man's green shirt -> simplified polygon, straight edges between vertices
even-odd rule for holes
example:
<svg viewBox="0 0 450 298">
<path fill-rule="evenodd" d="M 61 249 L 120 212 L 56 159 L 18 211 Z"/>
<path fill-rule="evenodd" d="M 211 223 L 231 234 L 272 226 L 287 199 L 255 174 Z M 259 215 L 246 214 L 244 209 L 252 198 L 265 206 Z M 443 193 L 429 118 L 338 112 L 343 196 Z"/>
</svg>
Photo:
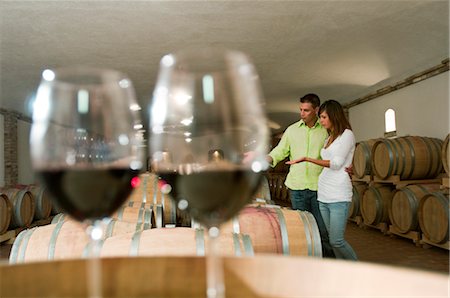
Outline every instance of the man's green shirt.
<svg viewBox="0 0 450 298">
<path fill-rule="evenodd" d="M 287 128 L 282 137 L 279 143 L 269 154 L 273 160 L 272 167 L 276 166 L 279 162 L 283 160 L 287 157 L 291 160 L 305 156 L 316 159 L 320 159 L 320 152 L 328 135 L 327 130 L 321 126 L 318 119 L 312 128 L 308 127 L 302 119 Z M 288 188 L 294 190 L 301 190 L 308 189 L 316 191 L 318 187 L 318 178 L 322 170 L 322 167 L 309 162 L 303 162 L 297 164 L 291 165 L 285 183 Z"/>
</svg>

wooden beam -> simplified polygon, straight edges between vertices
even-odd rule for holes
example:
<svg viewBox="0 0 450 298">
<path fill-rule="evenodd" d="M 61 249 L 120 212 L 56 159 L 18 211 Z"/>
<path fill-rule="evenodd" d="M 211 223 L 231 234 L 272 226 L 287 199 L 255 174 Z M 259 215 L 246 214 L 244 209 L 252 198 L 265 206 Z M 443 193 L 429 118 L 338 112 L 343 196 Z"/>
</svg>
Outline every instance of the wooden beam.
<svg viewBox="0 0 450 298">
<path fill-rule="evenodd" d="M 389 85 L 379 89 L 373 93 L 367 95 L 354 100 L 347 104 L 342 107 L 348 109 L 355 106 L 387 94 L 400 89 L 408 86 L 422 81 L 447 71 L 449 71 L 449 58 L 443 60 L 440 64 L 434 66 L 428 69 L 415 74 L 404 79 L 398 82 L 393 85 Z"/>
</svg>

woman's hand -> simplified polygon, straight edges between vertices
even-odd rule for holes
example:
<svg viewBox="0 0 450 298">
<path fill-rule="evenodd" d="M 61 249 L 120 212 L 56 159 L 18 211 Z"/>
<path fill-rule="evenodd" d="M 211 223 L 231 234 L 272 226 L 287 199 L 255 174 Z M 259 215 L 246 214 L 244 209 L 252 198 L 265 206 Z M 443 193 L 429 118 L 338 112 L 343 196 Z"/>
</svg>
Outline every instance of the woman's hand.
<svg viewBox="0 0 450 298">
<path fill-rule="evenodd" d="M 289 165 L 296 164 L 302 162 L 307 161 L 307 157 L 301 157 L 301 158 L 289 161 L 288 161 L 285 163 Z"/>
</svg>

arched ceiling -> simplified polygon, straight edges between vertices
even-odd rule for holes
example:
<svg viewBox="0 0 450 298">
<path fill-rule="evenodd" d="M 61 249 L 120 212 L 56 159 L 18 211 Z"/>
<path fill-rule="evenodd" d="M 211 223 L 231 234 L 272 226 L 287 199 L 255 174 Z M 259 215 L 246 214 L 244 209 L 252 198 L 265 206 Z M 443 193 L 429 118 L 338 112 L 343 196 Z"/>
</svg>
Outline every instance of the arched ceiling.
<svg viewBox="0 0 450 298">
<path fill-rule="evenodd" d="M 269 119 L 280 126 L 279 131 L 298 119 L 298 97 L 306 93 L 316 92 L 323 100 L 333 98 L 344 104 L 415 73 L 438 64 L 449 56 L 449 1 L 0 1 L 0 107 L 30 115 L 30 103 L 40 79 L 40 72 L 47 68 L 79 64 L 113 68 L 127 73 L 133 81 L 145 119 L 147 107 L 150 101 L 160 59 L 164 54 L 190 46 L 213 45 L 242 50 L 251 56 L 257 68 L 262 82 Z"/>
</svg>

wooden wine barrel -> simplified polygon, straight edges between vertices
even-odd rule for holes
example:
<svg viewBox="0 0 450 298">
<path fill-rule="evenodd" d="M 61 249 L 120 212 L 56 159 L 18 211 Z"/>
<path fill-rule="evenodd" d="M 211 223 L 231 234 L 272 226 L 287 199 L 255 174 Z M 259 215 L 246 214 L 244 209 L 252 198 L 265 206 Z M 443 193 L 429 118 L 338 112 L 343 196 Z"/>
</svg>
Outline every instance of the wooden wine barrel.
<svg viewBox="0 0 450 298">
<path fill-rule="evenodd" d="M 225 284 L 227 297 L 244 297 L 248 298 L 265 297 L 290 298 L 295 297 L 345 297 L 349 298 L 372 297 L 448 297 L 448 274 L 444 274 L 409 268 L 404 268 L 367 262 L 341 262 L 336 260 L 268 255 L 248 258 L 236 257 L 223 257 L 223 263 Z M 178 297 L 189 298 L 206 297 L 206 269 L 204 257 L 159 257 L 129 257 L 103 258 L 99 260 L 102 278 L 101 293 L 103 297 Z M 2 280 L 1 297 L 89 297 L 86 274 L 90 264 L 88 259 L 31 263 L 8 266 L 0 266 L 0 274 Z M 319 278 L 321 285 L 314 287 L 304 286 L 317 284 Z M 295 282 L 295 277 L 302 282 Z"/>
<path fill-rule="evenodd" d="M 11 220 L 13 211 L 12 210 L 13 207 L 6 194 L 0 193 L 0 235 L 6 232 L 8 229 L 10 225 Z"/>
<path fill-rule="evenodd" d="M 322 251 L 320 235 L 315 219 L 311 213 L 304 211 L 292 210 L 267 205 L 265 206 L 247 206 L 242 209 L 236 217 L 222 226 L 221 230 L 223 233 L 230 232 L 248 234 L 252 240 L 254 250 L 256 254 L 261 253 L 271 253 L 289 255 L 298 255 L 322 257 Z"/>
<path fill-rule="evenodd" d="M 60 207 L 59 206 L 57 203 L 58 202 L 52 201 L 52 204 L 51 215 L 56 215 L 64 212 L 64 210 Z"/>
<path fill-rule="evenodd" d="M 449 240 L 449 196 L 441 192 L 433 192 L 433 193 L 425 195 L 420 202 L 418 215 L 419 217 L 419 223 L 423 234 L 428 240 L 436 244 L 445 243 Z"/>
<path fill-rule="evenodd" d="M 154 205 L 162 205 L 162 220 L 164 224 L 175 225 L 185 225 L 191 221 L 187 213 L 178 209 L 175 201 L 173 201 L 169 195 L 163 193 L 160 188 L 161 182 L 157 175 L 147 172 L 139 175 L 140 181 L 140 185 L 132 192 L 127 201 L 135 202 L 150 203 Z"/>
<path fill-rule="evenodd" d="M 425 184 L 421 185 L 410 185 L 398 190 L 394 191 L 392 199 L 391 208 L 389 208 L 389 217 L 392 224 L 399 232 L 404 233 L 411 231 L 419 231 L 420 228 L 417 214 L 420 200 L 426 195 L 432 192 L 439 190 L 439 184 Z"/>
<path fill-rule="evenodd" d="M 285 180 L 284 175 L 278 175 L 276 183 L 276 187 L 275 196 L 278 201 L 283 201 L 283 194 L 284 182 Z"/>
<path fill-rule="evenodd" d="M 52 209 L 52 202 L 45 188 L 35 185 L 28 185 L 27 190 L 31 192 L 31 193 L 34 197 L 35 205 L 35 211 L 34 218 L 35 220 L 44 219 L 50 217 Z"/>
<path fill-rule="evenodd" d="M 449 158 L 448 160 L 449 154 L 449 142 L 450 134 L 448 134 L 444 141 L 442 146 L 441 157 L 442 162 L 443 166 L 444 169 L 447 174 L 450 174 L 449 167 Z"/>
<path fill-rule="evenodd" d="M 290 206 L 292 205 L 290 199 L 290 194 L 289 190 L 285 184 L 284 185 L 285 178 L 283 178 L 283 182 L 281 186 L 281 201 L 284 202 L 285 205 Z"/>
<path fill-rule="evenodd" d="M 275 197 L 276 184 L 277 178 L 276 178 L 277 176 L 271 173 L 268 173 L 269 177 L 268 178 L 270 191 L 271 199 L 274 199 Z"/>
<path fill-rule="evenodd" d="M 68 220 L 70 217 L 70 216 L 64 213 L 60 213 L 56 215 L 52 218 L 51 224 L 54 224 Z"/>
<path fill-rule="evenodd" d="M 348 218 L 354 218 L 361 215 L 361 204 L 363 196 L 368 186 L 366 183 L 353 183 L 353 193 L 351 205 L 350 204 Z"/>
<path fill-rule="evenodd" d="M 264 201 L 268 204 L 272 204 L 271 196 L 268 178 L 266 176 L 262 176 L 260 186 L 257 191 L 253 196 L 253 200 L 256 201 Z"/>
<path fill-rule="evenodd" d="M 32 222 L 34 217 L 35 207 L 34 197 L 28 190 L 24 189 L 23 190 L 15 188 L 5 188 L 1 191 L 8 197 L 13 207 L 12 217 L 9 228 L 11 229 L 19 227 L 28 227 Z"/>
<path fill-rule="evenodd" d="M 383 139 L 378 141 L 373 145 L 372 152 L 372 169 L 374 174 L 381 179 L 386 179 L 391 176 L 396 175 L 400 176 L 400 179 L 419 179 L 434 178 L 441 173 L 442 169 L 441 153 L 442 143 L 439 139 L 415 136 L 407 136 L 393 139 Z"/>
<path fill-rule="evenodd" d="M 169 228 L 145 230 L 141 232 L 131 233 L 109 238 L 103 243 L 101 254 L 102 257 L 133 256 L 196 256 L 204 256 L 208 251 L 208 240 L 206 233 L 203 229 L 196 229 L 180 227 Z M 251 239 L 248 235 L 227 233 L 222 233 L 218 240 L 218 253 L 222 255 L 253 256 L 253 251 Z"/>
<path fill-rule="evenodd" d="M 57 223 L 25 230 L 20 233 L 15 240 L 12 247 L 9 260 L 10 263 L 17 263 L 33 261 L 46 260 L 77 258 L 83 257 L 87 252 L 88 237 L 85 231 L 85 227 L 79 223 L 73 220 L 67 220 Z M 132 223 L 121 222 L 116 220 L 110 220 L 104 228 L 106 238 L 126 233 L 131 233 L 143 230 L 143 225 L 139 225 Z"/>
<path fill-rule="evenodd" d="M 111 215 L 111 218 L 116 219 L 120 221 L 129 222 L 139 224 L 144 226 L 144 229 L 148 229 L 154 227 L 163 227 L 162 220 L 162 211 L 161 206 L 155 206 L 151 205 L 148 207 L 141 208 L 140 206 L 136 206 L 131 207 L 124 205 L 118 209 L 115 213 Z"/>
<path fill-rule="evenodd" d="M 353 174 L 358 178 L 362 178 L 366 175 L 371 175 L 372 171 L 371 169 L 372 159 L 372 151 L 373 145 L 381 139 L 370 139 L 365 141 L 361 141 L 356 144 L 353 160 Z"/>
<path fill-rule="evenodd" d="M 365 192 L 363 196 L 361 207 L 361 212 L 364 223 L 368 225 L 376 225 L 380 223 L 389 223 L 389 209 L 391 204 L 393 192 L 390 186 L 369 186 Z"/>
<path fill-rule="evenodd" d="M 136 223 L 137 226 L 142 226 L 143 229 L 148 229 L 154 227 L 160 228 L 164 226 L 163 224 L 162 207 L 160 206 L 153 206 L 152 204 L 148 204 L 140 202 L 134 203 L 136 202 L 127 202 L 127 204 L 119 208 L 111 217 L 116 220 L 131 223 Z M 59 213 L 53 217 L 51 223 L 54 224 L 61 222 L 66 221 L 71 219 L 70 215 L 63 213 Z"/>
</svg>

